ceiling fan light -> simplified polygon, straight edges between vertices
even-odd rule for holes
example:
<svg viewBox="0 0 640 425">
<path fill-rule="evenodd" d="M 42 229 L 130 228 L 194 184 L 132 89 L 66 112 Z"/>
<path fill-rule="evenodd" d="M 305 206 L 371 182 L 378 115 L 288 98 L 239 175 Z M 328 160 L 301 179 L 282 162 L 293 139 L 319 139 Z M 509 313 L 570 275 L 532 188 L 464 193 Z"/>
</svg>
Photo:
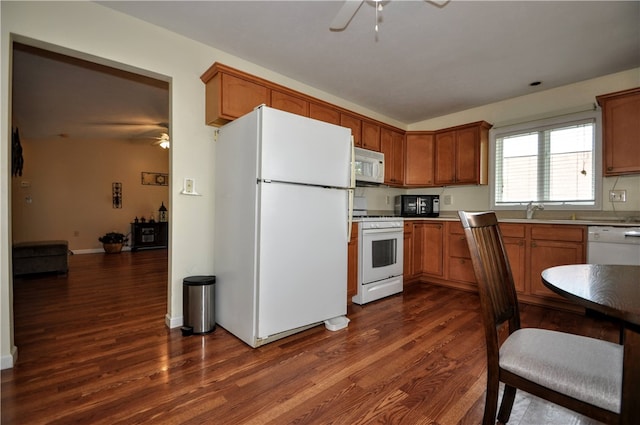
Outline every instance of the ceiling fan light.
<svg viewBox="0 0 640 425">
<path fill-rule="evenodd" d="M 170 147 L 170 143 L 169 140 L 161 140 L 161 142 L 159 144 L 160 147 L 164 149 L 168 149 Z"/>
</svg>

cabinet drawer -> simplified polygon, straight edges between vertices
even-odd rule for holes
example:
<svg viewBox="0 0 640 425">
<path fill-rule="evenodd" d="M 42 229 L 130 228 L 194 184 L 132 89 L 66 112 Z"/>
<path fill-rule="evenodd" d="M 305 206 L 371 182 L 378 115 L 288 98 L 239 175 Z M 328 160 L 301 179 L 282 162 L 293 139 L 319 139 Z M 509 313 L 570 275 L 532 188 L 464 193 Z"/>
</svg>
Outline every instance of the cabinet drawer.
<svg viewBox="0 0 640 425">
<path fill-rule="evenodd" d="M 533 225 L 531 228 L 531 238 L 537 240 L 563 241 L 580 242 L 584 242 L 586 227 L 584 226 L 570 226 L 548 225 Z"/>
<path fill-rule="evenodd" d="M 500 223 L 499 226 L 501 233 L 504 238 L 508 237 L 517 238 L 525 238 L 526 234 L 526 229 L 524 224 L 516 224 Z"/>
</svg>

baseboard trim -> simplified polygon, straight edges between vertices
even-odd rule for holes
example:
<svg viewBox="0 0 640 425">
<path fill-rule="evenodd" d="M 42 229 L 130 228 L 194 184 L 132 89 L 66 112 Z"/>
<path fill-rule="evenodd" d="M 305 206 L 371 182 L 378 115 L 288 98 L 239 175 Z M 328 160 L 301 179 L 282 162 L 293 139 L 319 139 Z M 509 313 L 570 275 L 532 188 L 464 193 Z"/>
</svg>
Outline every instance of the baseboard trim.
<svg viewBox="0 0 640 425">
<path fill-rule="evenodd" d="M 176 317 L 172 317 L 168 314 L 166 314 L 165 319 L 166 326 L 171 329 L 173 329 L 182 326 L 184 322 L 184 318 L 182 316 Z"/>
<path fill-rule="evenodd" d="M 18 350 L 17 346 L 13 346 L 9 355 L 5 355 L 0 358 L 0 369 L 5 370 L 3 369 L 8 369 L 13 368 L 17 360 Z"/>
<path fill-rule="evenodd" d="M 73 254 L 77 254 L 81 255 L 84 254 L 105 253 L 104 249 L 100 248 L 96 248 L 92 249 L 83 249 L 71 250 Z M 131 251 L 131 247 L 124 246 L 122 250 L 123 252 L 126 251 Z"/>
</svg>

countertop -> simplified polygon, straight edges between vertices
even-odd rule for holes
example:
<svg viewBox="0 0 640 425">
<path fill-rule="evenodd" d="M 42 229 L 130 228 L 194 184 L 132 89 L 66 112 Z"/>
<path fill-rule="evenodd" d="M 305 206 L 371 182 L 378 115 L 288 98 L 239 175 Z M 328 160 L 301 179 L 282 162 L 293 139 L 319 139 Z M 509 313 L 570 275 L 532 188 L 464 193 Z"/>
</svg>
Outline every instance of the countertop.
<svg viewBox="0 0 640 425">
<path fill-rule="evenodd" d="M 534 219 L 519 218 L 501 217 L 498 213 L 498 221 L 505 223 L 544 224 L 572 225 L 595 226 L 639 227 L 640 227 L 640 221 L 636 221 L 634 216 L 634 221 L 627 221 L 624 219 L 607 219 L 595 217 L 591 218 L 562 219 L 550 218 L 532 218 Z M 418 220 L 441 221 L 459 221 L 458 215 L 446 213 L 442 214 L 438 217 L 396 217 L 404 221 L 409 220 L 413 221 Z M 361 221 L 364 217 L 354 217 L 354 221 Z M 393 216 L 393 212 L 388 212 L 387 217 Z M 385 215 L 383 214 L 375 214 L 378 215 Z"/>
</svg>

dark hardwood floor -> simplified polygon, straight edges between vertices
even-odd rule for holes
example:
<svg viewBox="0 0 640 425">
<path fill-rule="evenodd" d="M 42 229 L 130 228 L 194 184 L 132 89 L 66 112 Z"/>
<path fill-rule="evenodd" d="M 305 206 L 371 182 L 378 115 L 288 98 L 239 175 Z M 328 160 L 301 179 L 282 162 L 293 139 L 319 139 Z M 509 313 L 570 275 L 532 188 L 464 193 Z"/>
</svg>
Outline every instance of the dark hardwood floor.
<svg viewBox="0 0 640 425">
<path fill-rule="evenodd" d="M 363 306 L 349 306 L 350 323 L 346 330 L 331 332 L 320 326 L 253 350 L 220 327 L 209 335 L 183 337 L 178 329 L 167 329 L 164 320 L 167 309 L 166 250 L 71 256 L 69 276 L 50 275 L 15 279 L 14 286 L 15 341 L 20 351 L 15 368 L 2 371 L 1 424 L 423 424 L 480 424 L 485 390 L 484 342 L 476 294 L 423 284 L 409 285 L 403 294 Z M 567 312 L 524 306 L 522 312 L 524 325 L 558 329 L 616 341 L 617 329 L 608 322 Z M 510 424 L 593 424 L 597 423 L 519 392 Z"/>
</svg>

